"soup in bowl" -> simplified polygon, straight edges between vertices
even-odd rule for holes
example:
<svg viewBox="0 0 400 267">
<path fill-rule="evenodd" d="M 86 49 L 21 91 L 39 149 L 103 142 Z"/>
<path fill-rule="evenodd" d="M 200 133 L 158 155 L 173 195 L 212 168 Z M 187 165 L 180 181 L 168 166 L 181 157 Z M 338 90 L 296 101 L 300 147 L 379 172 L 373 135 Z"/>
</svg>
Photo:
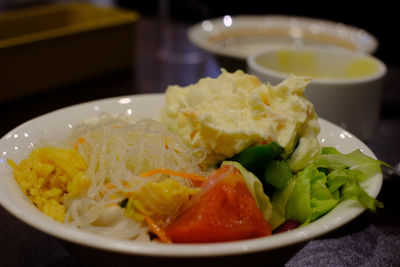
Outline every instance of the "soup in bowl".
<svg viewBox="0 0 400 267">
<path fill-rule="evenodd" d="M 330 49 L 295 47 L 282 47 L 268 49 L 248 57 L 247 62 L 249 72 L 259 77 L 262 81 L 277 84 L 292 75 L 310 76 L 311 81 L 305 93 L 307 97 L 313 104 L 318 115 L 339 125 L 365 141 L 371 138 L 379 118 L 379 113 L 381 102 L 381 95 L 386 69 L 385 64 L 375 57 L 363 53 L 347 51 L 339 49 L 334 50 Z"/>
</svg>

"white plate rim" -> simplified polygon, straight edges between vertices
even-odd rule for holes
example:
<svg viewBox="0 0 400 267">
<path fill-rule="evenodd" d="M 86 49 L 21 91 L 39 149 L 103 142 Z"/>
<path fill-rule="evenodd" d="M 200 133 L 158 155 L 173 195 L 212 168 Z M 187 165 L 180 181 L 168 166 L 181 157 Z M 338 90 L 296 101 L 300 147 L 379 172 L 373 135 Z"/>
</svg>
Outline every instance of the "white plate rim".
<svg viewBox="0 0 400 267">
<path fill-rule="evenodd" d="M 277 15 L 246 15 L 244 14 L 231 16 L 232 21 L 240 25 L 241 23 L 254 24 L 254 27 L 260 28 L 264 20 L 275 20 L 278 22 L 283 21 L 287 24 L 290 24 L 295 19 L 298 23 L 309 24 L 321 24 L 333 31 L 341 38 L 355 44 L 359 51 L 372 54 L 376 51 L 379 45 L 379 41 L 375 36 L 363 29 L 350 25 L 330 20 L 301 16 Z M 218 55 L 240 59 L 245 59 L 246 57 L 228 49 L 224 49 L 212 44 L 208 41 L 208 38 L 221 32 L 221 29 L 228 30 L 236 27 L 233 22 L 231 27 L 226 27 L 223 22 L 225 17 L 219 17 L 201 21 L 191 26 L 187 31 L 188 38 L 193 44 L 202 49 Z M 204 31 L 202 24 L 208 21 L 214 25 L 213 29 L 210 31 Z M 344 36 L 344 32 L 347 32 L 347 37 Z M 358 35 L 362 36 L 362 38 L 356 37 Z M 340 49 L 345 49 L 343 48 L 337 47 Z"/>
<path fill-rule="evenodd" d="M 19 198 L 25 201 L 22 208 L 7 197 L 9 193 L 4 186 L 4 181 L 12 181 L 18 187 L 12 177 L 9 176 L 11 170 L 4 161 L 5 156 L 0 154 L 0 175 L 0 204 L 10 213 L 25 223 L 45 233 L 66 241 L 94 248 L 132 255 L 176 257 L 198 257 L 225 256 L 257 252 L 275 249 L 296 244 L 310 240 L 340 227 L 357 217 L 365 210 L 355 200 L 346 200 L 328 214 L 319 220 L 301 228 L 284 233 L 267 237 L 241 241 L 206 244 L 148 244 L 135 241 L 122 240 L 103 236 L 68 226 L 51 219 L 37 210 L 21 192 Z M 45 121 L 50 118 L 56 118 L 61 114 L 67 115 L 75 112 L 81 114 L 81 120 L 89 116 L 82 116 L 82 111 L 93 110 L 94 114 L 98 114 L 102 108 L 109 108 L 108 112 L 113 113 L 117 109 L 133 103 L 140 108 L 148 107 L 150 102 L 159 107 L 164 101 L 164 94 L 145 94 L 110 98 L 83 103 L 57 110 L 30 120 L 13 129 L 0 140 L 0 153 L 9 146 L 10 141 L 22 137 L 14 138 L 15 134 L 24 132 L 40 121 Z M 372 151 L 361 141 L 350 133 L 323 119 L 320 119 L 322 132 L 327 129 L 334 130 L 334 138 L 341 139 L 360 148 L 363 152 L 372 157 L 376 158 Z M 380 173 L 367 181 L 367 191 L 371 196 L 376 197 L 381 189 L 383 179 Z M 330 136 L 323 136 L 321 140 L 323 141 Z M 43 127 L 43 124 L 36 127 Z M 4 176 L 8 172 L 8 177 Z"/>
</svg>

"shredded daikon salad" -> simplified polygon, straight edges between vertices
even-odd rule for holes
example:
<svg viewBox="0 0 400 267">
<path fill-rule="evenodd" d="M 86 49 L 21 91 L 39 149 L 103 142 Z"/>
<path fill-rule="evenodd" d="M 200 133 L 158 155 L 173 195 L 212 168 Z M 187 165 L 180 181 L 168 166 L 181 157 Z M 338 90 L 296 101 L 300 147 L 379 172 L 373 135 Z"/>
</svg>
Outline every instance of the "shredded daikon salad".
<svg viewBox="0 0 400 267">
<path fill-rule="evenodd" d="M 205 177 L 206 173 L 199 167 L 199 163 L 203 161 L 206 153 L 201 149 L 192 149 L 183 143 L 182 139 L 172 133 L 163 124 L 151 119 L 146 119 L 133 123 L 125 116 L 113 116 L 104 113 L 100 117 L 92 119 L 74 128 L 70 137 L 64 146 L 68 148 L 75 147 L 87 163 L 87 169 L 84 176 L 88 181 L 89 186 L 70 199 L 65 199 L 64 204 L 66 208 L 65 222 L 87 230 L 120 238 L 143 240 L 149 240 L 149 215 L 166 216 L 172 219 L 186 201 L 199 190 L 192 184 L 196 179 L 181 178 L 179 173 L 168 172 L 167 170 L 176 170 L 191 174 L 195 177 Z"/>
</svg>

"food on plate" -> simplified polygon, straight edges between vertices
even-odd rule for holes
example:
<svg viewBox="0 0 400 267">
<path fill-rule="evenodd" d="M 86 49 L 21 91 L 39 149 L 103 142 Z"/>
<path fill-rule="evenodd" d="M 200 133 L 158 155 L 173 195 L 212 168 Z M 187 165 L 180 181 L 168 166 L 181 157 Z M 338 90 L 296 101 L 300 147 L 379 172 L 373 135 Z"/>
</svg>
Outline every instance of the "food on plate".
<svg viewBox="0 0 400 267">
<path fill-rule="evenodd" d="M 382 162 L 366 156 L 358 150 L 344 155 L 330 146 L 322 149 L 316 137 L 319 128 L 312 104 L 301 95 L 308 80 L 300 77 L 292 77 L 276 87 L 260 84 L 255 77 L 239 72 L 231 74 L 224 71 L 216 81 L 200 80 L 198 91 L 211 87 L 214 98 L 199 92 L 184 93 L 182 88 L 168 89 L 166 106 L 161 113 L 165 124 L 152 119 L 135 120 L 134 116 L 105 114 L 95 118 L 89 118 L 73 128 L 67 140 L 51 145 L 47 142 L 34 149 L 28 157 L 17 163 L 10 159 L 9 164 L 20 187 L 38 209 L 58 221 L 83 229 L 112 237 L 142 241 L 156 240 L 167 243 L 197 243 L 220 242 L 262 237 L 294 229 L 315 221 L 346 199 L 355 199 L 366 208 L 372 211 L 383 206 L 380 202 L 369 196 L 359 184 L 379 172 Z M 194 111 L 192 104 L 183 109 L 183 105 L 198 93 L 201 104 L 210 104 Z M 217 88 L 228 94 L 231 89 L 231 102 L 224 102 Z M 246 130 L 240 131 L 231 116 L 239 116 L 238 124 Z M 176 105 L 176 116 L 166 114 Z M 277 107 L 278 103 L 284 106 L 287 110 Z M 243 99 L 252 104 L 244 104 Z"/>
<path fill-rule="evenodd" d="M 9 165 L 14 169 L 14 176 L 23 191 L 38 208 L 47 215 L 59 221 L 64 222 L 65 213 L 64 198 L 69 198 L 88 187 L 88 181 L 84 178 L 84 174 L 87 168 L 87 164 L 81 155 L 74 149 L 66 149 L 55 147 L 44 147 L 33 150 L 28 158 L 21 161 L 18 165 L 13 160 L 8 160 Z"/>
<path fill-rule="evenodd" d="M 231 241 L 259 237 L 271 235 L 272 229 L 265 217 L 270 217 L 269 215 L 265 216 L 248 188 L 244 177 L 252 174 L 244 169 L 228 162 L 223 162 L 226 163 L 213 174 L 202 187 L 202 191 L 195 195 L 190 205 L 179 217 L 166 227 L 165 231 L 167 236 L 174 242 L 185 243 L 217 242 L 224 241 Z M 264 206 L 267 210 L 271 208 L 269 199 L 263 198 L 266 202 Z M 257 178 L 249 178 L 253 180 Z"/>
<path fill-rule="evenodd" d="M 297 171 L 307 166 L 320 153 L 320 145 L 317 138 L 320 129 L 312 103 L 304 97 L 303 93 L 311 78 L 293 76 L 276 86 L 261 83 L 257 77 L 247 74 L 239 70 L 233 73 L 222 70 L 222 74 L 215 78 L 207 78 L 201 79 L 195 84 L 185 87 L 169 86 L 165 94 L 166 98 L 166 104 L 161 113 L 161 120 L 172 130 L 182 137 L 186 143 L 193 147 L 204 147 L 207 151 L 207 156 L 204 164 L 212 165 L 232 156 L 251 146 L 268 143 L 275 141 L 286 150 L 285 156 L 291 155 L 288 162 L 292 170 Z"/>
<path fill-rule="evenodd" d="M 33 203 L 39 208 L 48 206 L 53 209 L 45 213 L 56 219 L 83 229 L 121 238 L 149 239 L 147 232 L 149 228 L 144 222 L 144 218 L 151 214 L 162 216 L 166 214 L 172 217 L 189 198 L 199 190 L 194 185 L 205 172 L 198 167 L 204 156 L 202 149 L 189 149 L 179 137 L 169 131 L 160 123 L 150 119 L 142 120 L 134 123 L 125 116 L 113 116 L 109 114 L 104 114 L 99 117 L 89 119 L 74 128 L 69 138 L 55 147 L 46 146 L 32 151 L 30 157 L 17 164 L 10 160 L 9 162 L 13 169 L 17 181 L 26 193 L 36 196 L 33 192 L 37 192 L 41 198 L 39 203 L 33 199 Z M 191 173 L 190 178 L 182 178 L 178 175 L 169 175 L 155 170 L 168 169 Z M 140 175 L 153 170 L 153 175 L 146 177 Z M 120 203 L 127 199 L 126 208 L 121 208 Z"/>
<path fill-rule="evenodd" d="M 303 170 L 296 174 L 286 187 L 276 190 L 271 199 L 273 210 L 270 222 L 274 229 L 282 224 L 286 221 L 295 221 L 304 225 L 314 221 L 327 213 L 341 202 L 347 199 L 355 199 L 363 206 L 373 212 L 378 208 L 383 208 L 383 204 L 377 200 L 369 196 L 360 185 L 364 180 L 381 172 L 380 165 L 385 163 L 371 158 L 363 154 L 359 149 L 347 154 L 343 154 L 332 147 L 324 147 L 320 155 L 308 166 Z"/>
</svg>

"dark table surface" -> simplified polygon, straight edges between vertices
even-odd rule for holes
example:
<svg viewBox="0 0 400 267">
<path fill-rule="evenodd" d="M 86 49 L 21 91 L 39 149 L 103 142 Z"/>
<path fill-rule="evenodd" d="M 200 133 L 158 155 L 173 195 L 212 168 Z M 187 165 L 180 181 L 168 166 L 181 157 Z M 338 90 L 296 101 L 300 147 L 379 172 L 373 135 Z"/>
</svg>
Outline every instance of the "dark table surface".
<svg viewBox="0 0 400 267">
<path fill-rule="evenodd" d="M 139 22 L 137 56 L 133 70 L 122 70 L 82 82 L 45 91 L 9 101 L 0 103 L 0 137 L 25 121 L 45 113 L 70 105 L 92 100 L 123 95 L 163 92 L 169 84 L 187 85 L 196 82 L 199 78 L 207 76 L 215 77 L 220 73 L 218 64 L 211 54 L 195 49 L 185 38 L 186 25 L 175 25 L 176 39 L 170 39 L 166 42 L 178 41 L 194 55 L 191 62 L 181 62 L 163 57 L 160 42 L 164 37 L 159 35 L 159 25 L 155 19 L 143 16 Z M 400 266 L 400 214 L 399 203 L 400 178 L 394 179 L 385 178 L 383 186 L 378 198 L 386 206 L 375 214 L 366 212 L 345 226 L 328 234 L 311 241 L 293 257 L 287 260 L 286 266 Z M 79 262 L 72 257 L 57 240 L 22 223 L 0 207 L 0 266 L 82 266 Z M 383 102 L 379 124 L 373 137 L 367 144 L 381 160 L 393 165 L 400 160 L 400 66 L 388 66 L 388 72 L 382 100 Z"/>
</svg>

